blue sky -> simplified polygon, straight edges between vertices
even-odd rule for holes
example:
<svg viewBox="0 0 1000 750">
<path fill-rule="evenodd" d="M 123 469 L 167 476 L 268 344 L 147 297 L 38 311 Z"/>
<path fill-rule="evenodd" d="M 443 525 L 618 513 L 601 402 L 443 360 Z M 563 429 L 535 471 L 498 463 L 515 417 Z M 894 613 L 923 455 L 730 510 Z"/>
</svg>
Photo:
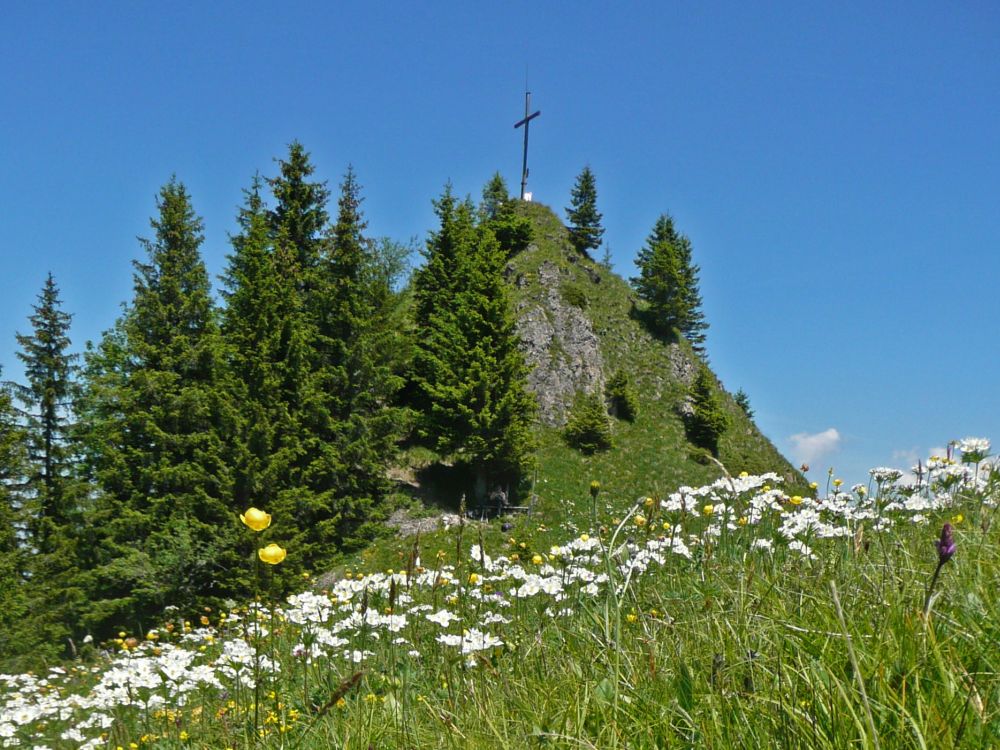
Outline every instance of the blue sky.
<svg viewBox="0 0 1000 750">
<path fill-rule="evenodd" d="M 205 260 L 214 276 L 223 269 L 237 205 L 255 170 L 269 176 L 291 140 L 300 139 L 333 187 L 351 163 L 364 186 L 371 233 L 405 240 L 433 228 L 431 201 L 448 181 L 474 196 L 497 168 L 518 188 L 521 138 L 511 125 L 522 115 L 525 75 L 542 116 L 532 123 L 529 190 L 561 214 L 580 168 L 592 166 L 616 271 L 626 276 L 658 214 L 667 210 L 691 239 L 701 275 L 712 365 L 730 390 L 746 389 L 762 429 L 793 459 L 811 461 L 817 479 L 832 465 L 848 481 L 862 480 L 870 465 L 907 465 L 950 440 L 976 434 L 1000 440 L 1000 401 L 997 397 L 1000 248 L 1000 9 L 995 3 L 688 3 L 504 2 L 482 11 L 470 3 L 71 3 L 14 2 L 5 3 L 0 45 L 0 358 L 6 376 L 17 376 L 14 333 L 27 330 L 27 316 L 48 270 L 57 276 L 77 347 L 109 327 L 132 292 L 131 260 L 142 256 L 136 237 L 148 235 L 156 191 L 173 173 L 187 185 L 206 224 Z"/>
</svg>

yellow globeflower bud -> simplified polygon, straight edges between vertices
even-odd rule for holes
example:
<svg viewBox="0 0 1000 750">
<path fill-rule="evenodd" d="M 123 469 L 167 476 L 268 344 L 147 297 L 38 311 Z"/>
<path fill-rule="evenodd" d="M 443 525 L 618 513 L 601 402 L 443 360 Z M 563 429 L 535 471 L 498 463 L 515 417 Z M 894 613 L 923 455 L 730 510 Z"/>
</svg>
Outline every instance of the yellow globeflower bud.
<svg viewBox="0 0 1000 750">
<path fill-rule="evenodd" d="M 535 554 L 532 558 L 532 563 L 538 565 L 539 565 L 543 562 L 543 558 L 539 554 Z"/>
<path fill-rule="evenodd" d="M 790 498 L 789 502 L 794 505 L 800 505 L 803 501 L 803 497 L 796 495 Z"/>
<path fill-rule="evenodd" d="M 708 504 L 703 507 L 703 514 L 706 516 L 711 516 L 714 512 L 714 505 Z"/>
<path fill-rule="evenodd" d="M 267 564 L 274 565 L 281 563 L 286 558 L 286 550 L 274 543 L 272 543 L 258 551 L 259 559 Z"/>
<path fill-rule="evenodd" d="M 271 516 L 268 514 L 254 507 L 250 507 L 245 513 L 240 515 L 240 519 L 246 526 L 255 531 L 261 531 L 269 527 L 271 523 Z"/>
</svg>

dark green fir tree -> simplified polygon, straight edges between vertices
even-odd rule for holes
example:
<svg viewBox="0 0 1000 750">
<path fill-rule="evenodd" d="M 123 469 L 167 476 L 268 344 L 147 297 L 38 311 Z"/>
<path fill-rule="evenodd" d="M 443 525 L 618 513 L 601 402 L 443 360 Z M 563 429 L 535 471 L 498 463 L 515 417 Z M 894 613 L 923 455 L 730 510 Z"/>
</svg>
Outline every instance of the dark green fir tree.
<svg viewBox="0 0 1000 750">
<path fill-rule="evenodd" d="M 603 399 L 599 393 L 591 393 L 579 392 L 574 400 L 564 432 L 564 438 L 569 445 L 585 454 L 591 454 L 612 448 L 612 434 L 606 406 Z"/>
<path fill-rule="evenodd" d="M 605 394 L 613 415 L 617 418 L 627 421 L 634 421 L 637 415 L 639 399 L 628 375 L 624 369 L 618 369 L 606 385 Z"/>
<path fill-rule="evenodd" d="M 658 219 L 643 249 L 639 252 L 636 263 L 641 273 L 630 281 L 639 295 L 647 304 L 645 318 L 650 328 L 660 335 L 671 336 L 676 332 L 685 337 L 699 354 L 704 355 L 705 330 L 709 327 L 705 321 L 699 287 L 699 268 L 692 261 L 691 243 L 687 237 L 678 232 L 670 215 L 663 214 Z"/>
<path fill-rule="evenodd" d="M 71 448 L 68 443 L 70 428 L 71 406 L 74 396 L 75 356 L 68 351 L 70 340 L 68 334 L 72 316 L 62 310 L 57 286 L 53 277 L 49 274 L 30 317 L 31 333 L 16 335 L 20 350 L 17 355 L 24 365 L 26 384 L 17 388 L 17 396 L 22 405 L 29 450 L 29 472 L 26 478 L 26 488 L 31 498 L 29 529 L 33 546 L 43 555 L 52 552 L 54 535 L 66 530 L 70 523 L 75 504 L 71 489 Z"/>
<path fill-rule="evenodd" d="M 67 654 L 71 649 L 69 643 L 85 596 L 78 554 L 85 488 L 75 476 L 72 407 L 76 394 L 76 356 L 68 351 L 70 345 L 69 330 L 72 316 L 61 309 L 58 286 L 50 273 L 29 318 L 31 333 L 17 335 L 20 350 L 17 355 L 24 365 L 26 384 L 17 388 L 27 440 L 28 470 L 23 484 L 28 535 L 26 540 L 30 546 L 28 591 L 32 606 L 28 617 L 32 633 L 49 648 Z"/>
<path fill-rule="evenodd" d="M 40 642 L 24 624 L 31 613 L 31 603 L 27 585 L 28 553 L 21 540 L 26 531 L 23 494 L 20 489 L 29 470 L 26 449 L 26 437 L 20 425 L 8 387 L 0 385 L 0 574 L 4 583 L 0 591 L 0 663 L 6 671 L 14 671 L 29 665 L 24 660 Z"/>
<path fill-rule="evenodd" d="M 389 485 L 386 470 L 395 450 L 399 419 L 392 402 L 401 380 L 392 370 L 392 350 L 386 339 L 394 336 L 382 319 L 388 310 L 379 308 L 369 272 L 373 264 L 370 241 L 364 236 L 366 225 L 361 209 L 361 188 L 351 168 L 342 182 L 337 207 L 337 216 L 322 254 L 317 279 L 318 301 L 314 323 L 317 366 L 311 376 L 309 401 L 302 413 L 303 454 L 309 458 L 302 475 L 308 494 L 300 494 L 296 511 L 302 549 L 315 566 L 327 564 L 337 550 L 356 548 L 375 533 Z"/>
<path fill-rule="evenodd" d="M 325 183 L 310 180 L 315 171 L 308 154 L 300 143 L 296 141 L 290 144 L 287 158 L 279 161 L 280 176 L 267 180 L 275 199 L 275 207 L 267 213 L 273 238 L 280 237 L 295 251 L 301 290 L 308 291 L 322 254 L 322 247 L 329 220 L 327 205 L 330 195 Z"/>
<path fill-rule="evenodd" d="M 172 604 L 186 608 L 244 593 L 239 572 L 245 565 L 236 543 L 238 530 L 231 468 L 237 419 L 219 329 L 201 256 L 202 224 L 183 185 L 173 179 L 158 193 L 158 216 L 151 221 L 155 238 L 142 241 L 148 259 L 135 262 L 134 295 L 120 322 L 88 356 L 85 381 L 88 393 L 80 402 L 89 426 L 85 448 L 100 491 L 91 519 L 92 584 L 84 620 L 100 636 L 117 627 L 140 633 L 164 606 Z"/>
<path fill-rule="evenodd" d="M 590 167 L 586 166 L 577 178 L 571 193 L 570 205 L 566 210 L 569 226 L 570 240 L 575 250 L 590 258 L 590 251 L 600 247 L 605 230 L 602 225 L 602 215 L 597 209 L 597 201 L 596 180 Z"/>
<path fill-rule="evenodd" d="M 420 430 L 441 453 L 452 454 L 473 473 L 479 492 L 500 485 L 515 491 L 531 464 L 531 427 L 536 405 L 526 386 L 527 366 L 518 346 L 515 321 L 503 275 L 506 257 L 488 225 L 475 226 L 475 210 L 469 201 L 457 202 L 449 189 L 435 205 L 441 225 L 428 242 L 426 262 L 415 277 L 417 335 L 415 369 L 424 404 Z"/>
<path fill-rule="evenodd" d="M 719 440 L 728 428 L 731 419 L 724 409 L 714 378 L 706 365 L 701 365 L 691 388 L 692 412 L 686 421 L 686 431 L 689 439 L 693 444 L 710 452 L 712 456 L 718 458 L 719 452 Z"/>
<path fill-rule="evenodd" d="M 509 194 L 509 190 L 502 176 L 497 171 L 484 188 L 479 211 L 481 223 L 485 224 L 493 233 L 506 257 L 510 258 L 526 249 L 533 239 L 531 221 L 519 211 L 519 202 L 512 199 Z"/>
</svg>

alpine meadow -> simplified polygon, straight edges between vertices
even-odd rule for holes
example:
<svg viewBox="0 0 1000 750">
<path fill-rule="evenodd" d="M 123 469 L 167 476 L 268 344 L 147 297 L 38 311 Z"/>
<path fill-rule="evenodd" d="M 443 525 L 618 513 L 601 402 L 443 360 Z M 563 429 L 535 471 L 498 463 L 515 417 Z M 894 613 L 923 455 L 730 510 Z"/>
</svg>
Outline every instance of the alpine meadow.
<svg viewBox="0 0 1000 750">
<path fill-rule="evenodd" d="M 50 273 L 15 335 L 23 374 L 0 387 L 0 540 L 6 584 L 0 594 L 0 746 L 58 749 L 219 748 L 631 748 L 988 748 L 1000 746 L 1000 466 L 986 437 L 942 436 L 942 451 L 905 466 L 872 468 L 867 483 L 848 484 L 832 468 L 819 483 L 783 456 L 756 426 L 750 393 L 730 392 L 711 367 L 712 322 L 705 311 L 698 248 L 665 206 L 652 216 L 628 280 L 611 270 L 597 174 L 589 165 L 566 177 L 568 204 L 557 209 L 512 195 L 501 173 L 485 174 L 481 196 L 463 196 L 447 183 L 430 202 L 436 219 L 422 240 L 406 242 L 369 233 L 362 174 L 349 167 L 336 187 L 320 179 L 310 151 L 297 141 L 244 189 L 222 274 L 214 283 L 203 258 L 206 230 L 193 196 L 179 175 L 161 185 L 133 263 L 133 292 L 99 340 L 76 346 L 56 275 Z"/>
</svg>

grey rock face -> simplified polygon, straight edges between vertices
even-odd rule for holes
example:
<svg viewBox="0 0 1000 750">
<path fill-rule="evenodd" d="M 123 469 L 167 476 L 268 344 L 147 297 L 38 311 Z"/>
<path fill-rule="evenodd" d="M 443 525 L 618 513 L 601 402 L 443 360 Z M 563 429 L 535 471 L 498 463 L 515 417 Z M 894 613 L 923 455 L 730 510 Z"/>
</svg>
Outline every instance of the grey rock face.
<svg viewBox="0 0 1000 750">
<path fill-rule="evenodd" d="M 588 317 L 578 308 L 566 303 L 560 292 L 562 273 L 556 265 L 546 261 L 539 267 L 538 276 L 542 292 L 541 298 L 524 302 L 517 311 L 518 317 L 517 328 L 527 362 L 532 369 L 528 379 L 529 386 L 538 399 L 542 423 L 558 428 L 566 423 L 568 410 L 577 391 L 604 392 L 605 378 L 599 340 Z"/>
</svg>

